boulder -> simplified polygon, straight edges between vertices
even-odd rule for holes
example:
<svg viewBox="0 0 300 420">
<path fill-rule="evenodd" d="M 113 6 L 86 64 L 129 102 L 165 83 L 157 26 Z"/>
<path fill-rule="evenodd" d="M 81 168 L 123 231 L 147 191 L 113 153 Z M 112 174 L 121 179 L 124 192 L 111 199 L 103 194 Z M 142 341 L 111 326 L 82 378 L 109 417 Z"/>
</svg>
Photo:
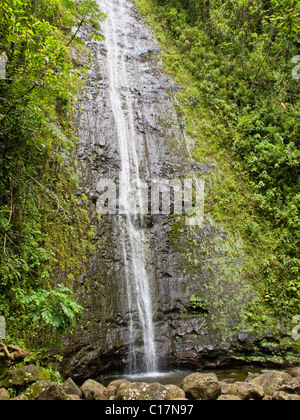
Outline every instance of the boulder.
<svg viewBox="0 0 300 420">
<path fill-rule="evenodd" d="M 117 400 L 142 400 L 141 395 L 145 395 L 148 385 L 148 383 L 131 383 L 127 381 L 122 384 L 118 385 L 117 392 L 114 399 Z"/>
<path fill-rule="evenodd" d="M 287 384 L 282 386 L 279 390 L 289 394 L 296 394 L 300 395 L 300 377 L 296 377 L 298 378 L 293 378 L 292 381 Z"/>
<path fill-rule="evenodd" d="M 38 381 L 30 386 L 24 393 L 28 400 L 39 400 L 46 401 L 51 400 L 49 401 L 56 400 L 68 400 L 68 397 L 61 386 L 55 382 L 49 381 Z"/>
<path fill-rule="evenodd" d="M 113 400 L 116 395 L 117 391 L 118 388 L 113 385 L 109 385 L 107 388 L 106 392 L 105 390 L 105 395 L 107 396 L 108 400 Z"/>
<path fill-rule="evenodd" d="M 226 395 L 230 394 L 230 391 L 232 384 L 228 383 L 222 381 L 221 383 L 220 381 L 220 383 L 222 394 Z"/>
<path fill-rule="evenodd" d="M 108 400 L 114 400 L 116 397 L 118 389 L 123 386 L 130 384 L 130 382 L 125 379 L 119 379 L 121 380 L 116 380 L 112 382 L 108 385 L 106 392 L 105 390 L 105 395 L 107 396 Z"/>
<path fill-rule="evenodd" d="M 65 382 L 63 386 L 64 391 L 67 395 L 78 396 L 80 399 L 82 396 L 82 392 L 79 388 L 70 377 Z"/>
<path fill-rule="evenodd" d="M 218 401 L 228 401 L 237 400 L 241 401 L 241 398 L 237 396 L 233 395 L 221 395 L 218 399 Z"/>
<path fill-rule="evenodd" d="M 298 368 L 294 368 L 289 371 L 290 376 L 294 378 L 300 378 L 300 367 L 296 367 Z"/>
<path fill-rule="evenodd" d="M 78 395 L 74 395 L 70 394 L 69 396 L 68 394 L 68 400 L 71 401 L 80 401 L 81 399 Z"/>
<path fill-rule="evenodd" d="M 0 382 L 1 384 L 1 380 L 6 376 L 9 369 L 9 367 L 7 366 L 0 366 Z"/>
<path fill-rule="evenodd" d="M 82 385 L 81 389 L 83 396 L 84 400 L 108 400 L 108 398 L 106 395 L 107 388 L 105 387 L 101 384 L 93 380 L 88 380 Z"/>
<path fill-rule="evenodd" d="M 180 388 L 174 385 L 166 385 L 165 388 L 167 389 L 167 393 L 165 399 L 166 400 L 185 399 L 186 396 L 184 391 Z"/>
<path fill-rule="evenodd" d="M 50 377 L 48 372 L 44 369 L 35 365 L 30 364 L 22 367 L 15 368 L 11 368 L 7 370 L 5 375 L 0 381 L 0 387 L 8 388 L 13 387 L 23 387 L 34 382 L 41 381 L 49 381 Z"/>
<path fill-rule="evenodd" d="M 26 401 L 28 400 L 27 396 L 23 394 L 24 395 L 17 396 L 19 397 L 11 398 L 11 402 L 12 400 L 15 401 Z"/>
<path fill-rule="evenodd" d="M 125 379 L 119 379 L 121 380 L 116 380 L 110 383 L 108 387 L 113 386 L 117 388 L 117 390 L 120 386 L 124 385 L 129 384 L 131 383 L 127 380 Z"/>
<path fill-rule="evenodd" d="M 158 383 L 149 384 L 142 382 L 140 383 L 131 383 L 122 385 L 118 388 L 115 400 L 164 400 L 168 392 L 166 387 Z"/>
<path fill-rule="evenodd" d="M 262 400 L 265 394 L 264 390 L 260 385 L 252 383 L 241 382 L 237 382 L 232 385 L 231 386 L 228 393 L 229 394 L 240 397 L 241 400 Z"/>
<path fill-rule="evenodd" d="M 256 373 L 248 372 L 248 375 L 246 379 L 245 378 L 245 382 L 251 382 L 251 381 L 261 375 L 258 373 Z"/>
<path fill-rule="evenodd" d="M 166 387 L 158 383 L 155 383 L 148 385 L 146 392 L 146 399 L 149 400 L 155 401 L 156 400 L 164 400 L 166 396 L 168 391 Z"/>
<path fill-rule="evenodd" d="M 300 396 L 298 395 L 293 395 L 286 393 L 282 391 L 278 392 L 275 392 L 273 396 L 273 400 L 285 401 L 290 400 L 300 400 Z"/>
<path fill-rule="evenodd" d="M 187 398 L 195 400 L 199 399 L 210 400 L 217 400 L 221 393 L 221 386 L 216 375 L 214 374 L 207 374 L 195 373 L 188 376 L 184 379 L 181 387 L 186 394 Z"/>
<path fill-rule="evenodd" d="M 8 400 L 10 399 L 10 395 L 9 393 L 6 389 L 2 388 L 0 390 L 0 401 Z"/>
<path fill-rule="evenodd" d="M 251 381 L 250 384 L 257 385 L 261 386 L 263 389 L 266 395 L 268 395 L 273 396 L 278 390 L 279 392 L 282 387 L 283 386 L 289 384 L 292 380 L 291 376 L 284 372 L 274 371 L 271 371 L 259 376 Z"/>
</svg>

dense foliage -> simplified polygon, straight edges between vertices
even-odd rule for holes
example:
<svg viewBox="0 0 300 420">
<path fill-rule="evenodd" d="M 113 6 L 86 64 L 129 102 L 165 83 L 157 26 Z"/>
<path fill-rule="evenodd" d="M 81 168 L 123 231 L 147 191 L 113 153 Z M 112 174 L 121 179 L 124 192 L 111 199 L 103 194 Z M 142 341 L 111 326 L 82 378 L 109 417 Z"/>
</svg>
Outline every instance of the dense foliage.
<svg viewBox="0 0 300 420">
<path fill-rule="evenodd" d="M 97 3 L 92 0 L 2 0 L 0 4 L 0 54 L 7 59 L 5 79 L 0 80 L 0 249 L 0 314 L 6 317 L 9 338 L 29 343 L 39 331 L 49 328 L 60 332 L 71 327 L 78 317 L 80 310 L 71 291 L 83 267 L 93 234 L 85 206 L 81 205 L 86 198 L 74 193 L 79 188 L 73 159 L 69 159 L 77 141 L 72 128 L 74 100 L 77 93 L 83 64 L 75 66 L 71 59 L 70 48 L 74 50 L 73 55 L 85 48 L 77 37 L 79 30 L 87 25 L 93 29 L 89 31 L 94 39 L 102 39 L 99 24 L 106 17 L 99 12 Z M 67 286 L 54 286 L 64 281 Z"/>
<path fill-rule="evenodd" d="M 156 31 L 158 39 L 168 52 L 164 53 L 165 67 L 186 88 L 179 96 L 190 137 L 194 139 L 195 144 L 194 157 L 200 161 L 215 160 L 219 168 L 207 202 L 215 218 L 223 223 L 229 231 L 242 236 L 248 258 L 245 265 L 245 276 L 253 282 L 257 291 L 257 307 L 249 311 L 249 318 L 262 324 L 269 313 L 282 318 L 298 314 L 300 306 L 299 245 L 300 224 L 299 213 L 300 196 L 299 190 L 300 88 L 300 3 L 294 0 L 135 0 Z"/>
</svg>

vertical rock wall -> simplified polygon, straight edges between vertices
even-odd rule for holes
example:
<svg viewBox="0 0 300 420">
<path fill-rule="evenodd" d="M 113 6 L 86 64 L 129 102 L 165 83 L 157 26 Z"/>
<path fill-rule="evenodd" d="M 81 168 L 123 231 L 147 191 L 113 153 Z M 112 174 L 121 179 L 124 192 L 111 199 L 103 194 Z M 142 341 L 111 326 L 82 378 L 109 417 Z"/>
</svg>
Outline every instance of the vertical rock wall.
<svg viewBox="0 0 300 420">
<path fill-rule="evenodd" d="M 229 241 L 226 234 L 213 224 L 206 213 L 204 225 L 200 227 L 187 227 L 184 217 L 159 215 L 147 217 L 145 231 L 149 242 L 147 260 L 153 300 L 156 337 L 156 346 L 161 368 L 200 366 L 204 363 L 215 363 L 226 359 L 230 350 L 236 345 L 237 334 L 233 329 L 239 321 L 244 304 L 252 298 L 253 294 L 243 282 L 241 272 L 243 262 L 242 243 Z M 79 293 L 81 303 L 85 308 L 84 320 L 72 338 L 65 338 L 63 369 L 66 375 L 81 378 L 96 376 L 105 371 L 125 370 L 128 365 L 129 340 L 129 316 L 119 231 L 115 215 L 103 216 L 99 224 L 95 209 L 98 198 L 97 184 L 100 178 L 118 179 L 121 166 L 117 136 L 108 90 L 107 51 L 105 43 L 88 42 L 92 57 L 92 67 L 88 74 L 86 90 L 78 105 L 77 122 L 81 141 L 78 156 L 81 168 L 82 190 L 90 202 L 92 219 L 97 228 L 96 252 L 90 259 L 87 271 L 82 275 Z M 117 24 L 119 19 L 126 23 L 126 27 L 118 26 L 119 41 L 122 47 L 122 35 L 130 40 L 130 48 L 123 45 L 137 137 L 141 172 L 141 177 L 148 182 L 154 178 L 172 179 L 198 177 L 214 170 L 214 165 L 200 166 L 191 161 L 183 129 L 184 125 L 176 101 L 176 92 L 184 87 L 178 86 L 162 72 L 159 45 L 153 40 L 150 29 L 139 19 L 137 9 L 127 0 L 109 0 L 110 7 L 114 7 Z M 141 336 L 136 339 L 135 345 L 142 355 L 143 343 Z M 123 3 L 123 15 L 119 16 L 119 1 Z M 138 319 L 135 313 L 133 318 L 138 329 Z"/>
</svg>

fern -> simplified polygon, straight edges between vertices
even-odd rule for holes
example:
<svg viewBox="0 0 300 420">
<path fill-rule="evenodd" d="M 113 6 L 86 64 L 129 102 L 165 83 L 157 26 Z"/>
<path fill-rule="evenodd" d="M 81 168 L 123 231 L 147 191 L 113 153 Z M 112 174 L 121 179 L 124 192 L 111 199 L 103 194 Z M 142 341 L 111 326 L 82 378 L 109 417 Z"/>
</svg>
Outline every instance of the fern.
<svg viewBox="0 0 300 420">
<path fill-rule="evenodd" d="M 21 301 L 23 305 L 27 306 L 30 310 L 29 316 L 30 322 L 41 322 L 46 327 L 50 327 L 56 332 L 62 334 L 68 329 L 72 329 L 78 320 L 83 309 L 83 307 L 77 303 L 71 290 L 62 285 L 58 285 L 52 290 L 48 291 L 44 290 L 31 293 L 22 297 Z"/>
</svg>

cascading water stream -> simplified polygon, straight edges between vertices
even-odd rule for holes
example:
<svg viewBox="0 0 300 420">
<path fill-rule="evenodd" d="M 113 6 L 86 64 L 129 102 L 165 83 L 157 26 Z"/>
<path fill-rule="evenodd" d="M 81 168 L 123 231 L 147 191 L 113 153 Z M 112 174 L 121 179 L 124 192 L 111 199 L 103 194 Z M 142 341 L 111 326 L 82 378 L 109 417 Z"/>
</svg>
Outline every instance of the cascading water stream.
<svg viewBox="0 0 300 420">
<path fill-rule="evenodd" d="M 141 226 L 143 218 L 141 213 L 142 205 L 141 189 L 132 187 L 132 179 L 139 183 L 140 173 L 139 153 L 137 148 L 138 140 L 134 125 L 134 111 L 131 96 L 131 87 L 128 78 L 126 56 L 128 52 L 134 53 L 134 46 L 129 42 L 124 9 L 128 0 L 101 0 L 101 10 L 107 14 L 107 21 L 102 25 L 102 30 L 106 38 L 106 44 L 107 52 L 106 59 L 108 76 L 110 104 L 114 119 L 118 140 L 121 164 L 120 185 L 120 215 L 118 220 L 120 227 L 120 238 L 122 246 L 127 290 L 127 297 L 130 316 L 129 325 L 130 346 L 129 363 L 129 369 L 132 373 L 137 370 L 137 363 L 135 343 L 139 333 L 135 326 L 134 311 L 137 310 L 144 348 L 144 370 L 148 373 L 157 371 L 157 358 L 155 346 L 155 330 L 153 322 L 153 312 L 149 277 L 147 272 L 146 261 L 147 244 L 145 234 Z"/>
</svg>

